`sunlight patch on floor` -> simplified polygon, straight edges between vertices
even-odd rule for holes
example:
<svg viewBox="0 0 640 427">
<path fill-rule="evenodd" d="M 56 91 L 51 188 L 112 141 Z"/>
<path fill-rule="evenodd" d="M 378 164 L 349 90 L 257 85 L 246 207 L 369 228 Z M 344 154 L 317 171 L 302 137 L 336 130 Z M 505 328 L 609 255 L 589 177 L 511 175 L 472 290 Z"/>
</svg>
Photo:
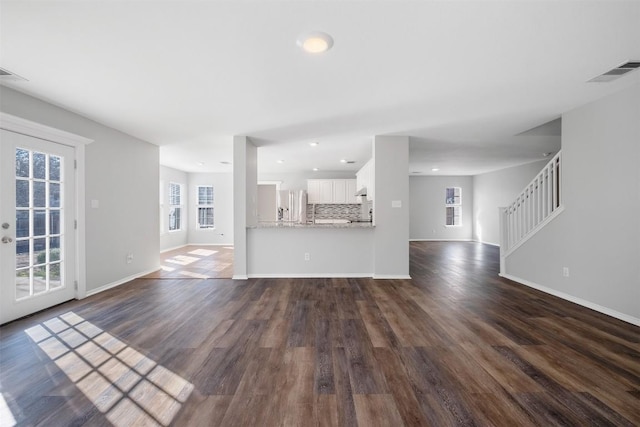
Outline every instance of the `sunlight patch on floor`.
<svg viewBox="0 0 640 427">
<path fill-rule="evenodd" d="M 67 376 L 111 423 L 116 426 L 145 425 L 169 425 L 195 387 L 183 378 L 155 362 L 108 333 L 87 321 L 73 312 L 67 312 L 24 331 Z M 0 403 L 0 413 L 4 426 L 5 414 L 3 408 L 6 404 L 3 397 Z M 9 410 L 6 420 L 12 420 L 13 416 Z"/>
<path fill-rule="evenodd" d="M 5 400 L 4 396 L 0 393 L 0 422 L 2 426 L 12 427 L 16 425 L 16 421 L 10 409 Z"/>
<path fill-rule="evenodd" d="M 173 257 L 166 260 L 165 262 L 173 264 L 186 265 L 188 265 L 192 263 L 200 260 L 202 258 L 196 257 L 192 257 L 184 255 L 177 255 Z"/>
<path fill-rule="evenodd" d="M 217 250 L 199 249 L 198 249 L 188 252 L 189 254 L 201 256 L 209 256 L 219 252 Z"/>
</svg>

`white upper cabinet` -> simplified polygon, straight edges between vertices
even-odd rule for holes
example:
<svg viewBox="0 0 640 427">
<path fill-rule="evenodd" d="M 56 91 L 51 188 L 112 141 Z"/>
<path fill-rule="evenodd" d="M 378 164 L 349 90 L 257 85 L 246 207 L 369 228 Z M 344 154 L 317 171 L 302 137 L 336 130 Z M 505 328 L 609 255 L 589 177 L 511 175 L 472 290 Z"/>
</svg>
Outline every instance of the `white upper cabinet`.
<svg viewBox="0 0 640 427">
<path fill-rule="evenodd" d="M 360 203 L 355 196 L 356 188 L 356 179 L 311 179 L 307 181 L 308 189 L 308 203 L 317 204 L 333 204 Z"/>
</svg>

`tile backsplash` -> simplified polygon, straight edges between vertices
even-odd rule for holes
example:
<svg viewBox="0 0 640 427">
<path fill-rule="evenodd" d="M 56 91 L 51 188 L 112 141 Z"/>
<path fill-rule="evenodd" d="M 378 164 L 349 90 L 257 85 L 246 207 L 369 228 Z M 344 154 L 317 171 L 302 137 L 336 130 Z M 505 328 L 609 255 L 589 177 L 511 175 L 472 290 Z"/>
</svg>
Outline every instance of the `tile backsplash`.
<svg viewBox="0 0 640 427">
<path fill-rule="evenodd" d="M 364 205 L 361 204 L 307 204 L 307 220 L 310 221 L 313 219 L 337 219 L 358 220 L 368 218 L 369 203 Z M 314 214 L 314 208 L 315 210 L 315 217 Z"/>
</svg>

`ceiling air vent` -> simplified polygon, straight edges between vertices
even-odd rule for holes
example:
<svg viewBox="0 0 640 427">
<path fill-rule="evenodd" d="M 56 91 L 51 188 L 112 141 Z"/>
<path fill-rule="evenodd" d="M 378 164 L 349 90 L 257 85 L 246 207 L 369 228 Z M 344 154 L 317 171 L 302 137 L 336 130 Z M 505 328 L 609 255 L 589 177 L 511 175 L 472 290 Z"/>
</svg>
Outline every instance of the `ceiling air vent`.
<svg viewBox="0 0 640 427">
<path fill-rule="evenodd" d="M 27 79 L 9 71 L 5 69 L 1 68 L 0 69 L 0 82 L 11 81 L 26 81 Z"/>
<path fill-rule="evenodd" d="M 587 82 L 609 82 L 614 80 L 640 67 L 640 60 L 631 60 L 596 77 Z"/>
</svg>

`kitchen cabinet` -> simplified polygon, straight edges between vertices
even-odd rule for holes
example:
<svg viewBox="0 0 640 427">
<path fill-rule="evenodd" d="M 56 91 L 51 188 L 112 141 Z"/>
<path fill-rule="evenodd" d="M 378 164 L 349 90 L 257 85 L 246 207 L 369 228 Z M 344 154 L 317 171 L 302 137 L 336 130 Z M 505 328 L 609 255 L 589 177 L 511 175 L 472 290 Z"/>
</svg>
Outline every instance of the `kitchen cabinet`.
<svg viewBox="0 0 640 427">
<path fill-rule="evenodd" d="M 307 181 L 308 203 L 315 204 L 333 204 L 360 203 L 355 196 L 356 188 L 356 179 L 311 179 Z"/>
</svg>

